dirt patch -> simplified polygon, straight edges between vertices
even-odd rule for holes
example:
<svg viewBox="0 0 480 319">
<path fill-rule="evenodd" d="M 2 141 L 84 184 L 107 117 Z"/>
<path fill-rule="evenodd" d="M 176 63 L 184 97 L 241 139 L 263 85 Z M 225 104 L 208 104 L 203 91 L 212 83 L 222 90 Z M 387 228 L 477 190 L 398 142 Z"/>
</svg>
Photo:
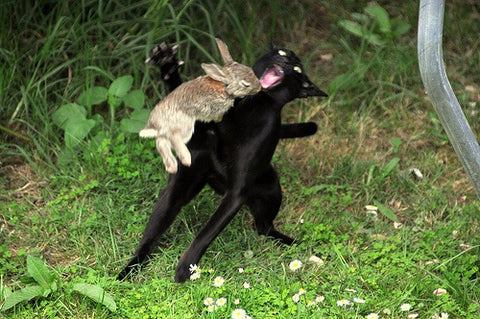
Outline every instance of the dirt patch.
<svg viewBox="0 0 480 319">
<path fill-rule="evenodd" d="M 41 189 L 47 184 L 47 181 L 38 175 L 30 165 L 26 163 L 18 163 L 2 166 L 0 169 L 0 178 L 4 181 L 1 187 L 2 197 L 19 200 L 27 200 L 35 205 L 39 205 L 43 202 L 41 193 Z"/>
</svg>

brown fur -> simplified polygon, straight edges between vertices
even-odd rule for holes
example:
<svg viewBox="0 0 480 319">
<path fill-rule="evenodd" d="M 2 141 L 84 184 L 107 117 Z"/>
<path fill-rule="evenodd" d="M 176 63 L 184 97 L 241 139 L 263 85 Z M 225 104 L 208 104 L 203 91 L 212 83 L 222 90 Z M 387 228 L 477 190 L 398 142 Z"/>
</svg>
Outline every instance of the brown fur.
<svg viewBox="0 0 480 319">
<path fill-rule="evenodd" d="M 251 68 L 233 61 L 226 45 L 221 40 L 216 39 L 218 47 L 226 66 L 220 67 L 214 64 L 201 64 L 207 75 L 198 77 L 181 85 L 159 102 L 151 112 L 146 127 L 139 132 L 140 137 L 156 138 L 156 147 L 164 162 L 167 172 L 176 173 L 178 168 L 178 164 L 171 151 L 172 146 L 185 167 L 191 165 L 191 156 L 186 144 L 191 138 L 194 130 L 194 125 L 196 120 L 205 122 L 221 120 L 224 113 L 233 106 L 235 98 L 239 98 L 259 92 L 261 88 L 260 83 Z"/>
</svg>

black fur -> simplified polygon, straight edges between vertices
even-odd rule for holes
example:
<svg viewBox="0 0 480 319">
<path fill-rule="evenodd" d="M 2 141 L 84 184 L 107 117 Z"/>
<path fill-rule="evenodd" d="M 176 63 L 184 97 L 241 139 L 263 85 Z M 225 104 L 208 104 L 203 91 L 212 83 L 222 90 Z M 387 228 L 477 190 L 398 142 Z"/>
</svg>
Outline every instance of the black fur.
<svg viewBox="0 0 480 319">
<path fill-rule="evenodd" d="M 292 244 L 294 240 L 275 229 L 273 222 L 279 210 L 282 198 L 278 175 L 270 163 L 279 139 L 308 136 L 316 133 L 317 127 L 315 123 L 304 123 L 281 125 L 281 110 L 285 104 L 297 98 L 326 95 L 313 84 L 305 74 L 299 58 L 290 50 L 273 46 L 271 50 L 254 64 L 253 70 L 260 79 L 264 72 L 275 65 L 281 68 L 284 76 L 280 84 L 235 102 L 235 107 L 226 113 L 222 121 L 218 123 L 196 123 L 194 135 L 188 145 L 192 155 L 192 167 L 179 166 L 178 173 L 169 176 L 167 185 L 154 207 L 141 240 L 134 256 L 118 276 L 119 280 L 125 279 L 139 264 L 144 263 L 155 247 L 158 239 L 172 223 L 182 208 L 198 194 L 207 183 L 217 192 L 224 195 L 219 206 L 179 260 L 175 273 L 175 281 L 183 282 L 190 277 L 189 266 L 198 262 L 210 244 L 227 225 L 242 206 L 247 204 L 255 220 L 256 229 L 259 233 L 273 238 L 285 244 Z M 159 61 L 167 93 L 172 90 L 181 83 L 173 51 L 164 45 L 161 50 L 154 51 L 153 61 Z M 169 58 L 161 57 L 162 53 Z"/>
</svg>

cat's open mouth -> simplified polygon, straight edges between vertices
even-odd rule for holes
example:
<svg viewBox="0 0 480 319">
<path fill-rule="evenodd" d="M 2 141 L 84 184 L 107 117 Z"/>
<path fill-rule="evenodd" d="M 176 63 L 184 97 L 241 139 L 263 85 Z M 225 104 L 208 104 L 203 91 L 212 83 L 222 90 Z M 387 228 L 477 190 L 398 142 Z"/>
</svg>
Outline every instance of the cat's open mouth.
<svg viewBox="0 0 480 319">
<path fill-rule="evenodd" d="M 271 88 L 279 84 L 280 84 L 283 79 L 284 75 L 284 73 L 283 69 L 279 66 L 275 64 L 273 64 L 267 68 L 261 77 L 260 80 L 261 85 L 263 89 L 266 89 Z"/>
</svg>

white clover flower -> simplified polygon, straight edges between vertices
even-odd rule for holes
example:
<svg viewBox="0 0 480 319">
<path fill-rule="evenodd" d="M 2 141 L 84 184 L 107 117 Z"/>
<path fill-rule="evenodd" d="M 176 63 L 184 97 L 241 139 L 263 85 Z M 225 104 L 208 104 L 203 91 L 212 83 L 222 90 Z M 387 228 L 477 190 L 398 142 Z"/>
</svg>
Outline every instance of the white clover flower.
<svg viewBox="0 0 480 319">
<path fill-rule="evenodd" d="M 320 258 L 314 255 L 313 255 L 307 260 L 310 262 L 316 263 L 316 264 L 320 266 L 324 265 L 324 261 Z"/>
<path fill-rule="evenodd" d="M 306 290 L 304 288 L 300 288 L 298 294 L 301 295 L 305 294 L 306 292 Z"/>
<path fill-rule="evenodd" d="M 295 271 L 299 269 L 303 266 L 302 262 L 299 260 L 292 260 L 294 261 L 290 262 L 289 267 L 290 270 Z"/>
<path fill-rule="evenodd" d="M 292 300 L 296 303 L 298 303 L 300 299 L 300 295 L 298 294 L 296 294 L 292 296 Z"/>
<path fill-rule="evenodd" d="M 410 310 L 411 309 L 411 305 L 409 303 L 405 303 L 400 306 L 401 311 L 404 311 L 405 312 Z"/>
<path fill-rule="evenodd" d="M 219 287 L 223 286 L 224 282 L 225 281 L 223 277 L 219 276 L 215 278 L 213 284 L 215 287 Z"/>
<path fill-rule="evenodd" d="M 233 303 L 236 305 L 239 305 L 240 303 L 240 299 L 235 299 Z"/>
<path fill-rule="evenodd" d="M 365 208 L 367 211 L 377 211 L 378 209 L 379 208 L 373 205 L 366 205 Z"/>
<path fill-rule="evenodd" d="M 223 298 L 219 298 L 216 302 L 216 305 L 220 307 L 220 306 L 224 306 L 227 302 L 227 299 L 222 297 Z"/>
<path fill-rule="evenodd" d="M 244 281 L 243 286 L 245 289 L 250 289 L 251 287 L 251 285 L 247 282 L 245 282 Z"/>
<path fill-rule="evenodd" d="M 201 274 L 198 272 L 194 272 L 196 273 L 191 274 L 190 279 L 192 281 L 194 281 L 200 278 Z"/>
<path fill-rule="evenodd" d="M 371 314 L 367 315 L 366 319 L 379 319 L 379 315 L 376 313 L 369 313 Z"/>
<path fill-rule="evenodd" d="M 325 297 L 323 296 L 317 296 L 315 300 L 315 302 L 320 303 L 324 301 L 325 299 Z"/>
<path fill-rule="evenodd" d="M 400 222 L 394 222 L 393 225 L 395 229 L 399 229 L 403 227 L 403 224 Z"/>
<path fill-rule="evenodd" d="M 356 303 L 361 304 L 363 304 L 367 302 L 363 299 L 356 297 L 352 300 Z"/>
<path fill-rule="evenodd" d="M 231 317 L 233 319 L 246 319 L 247 315 L 245 310 L 243 309 L 237 309 L 233 310 Z"/>
<path fill-rule="evenodd" d="M 200 268 L 195 264 L 190 264 L 189 268 L 190 272 L 190 273 L 199 272 L 200 272 Z"/>
<path fill-rule="evenodd" d="M 434 259 L 430 261 L 426 261 L 425 264 L 425 266 L 433 264 L 438 264 L 440 261 L 438 259 Z"/>
<path fill-rule="evenodd" d="M 311 300 L 310 300 L 308 301 L 307 302 L 307 307 L 310 307 L 315 305 L 315 302 Z"/>
<path fill-rule="evenodd" d="M 217 310 L 219 308 L 215 305 L 211 305 L 207 307 L 207 311 L 209 312 L 213 312 Z"/>
<path fill-rule="evenodd" d="M 442 288 L 437 288 L 439 289 L 435 289 L 433 293 L 434 295 L 439 296 L 440 296 L 447 293 L 447 291 L 446 290 Z"/>
<path fill-rule="evenodd" d="M 213 304 L 214 303 L 214 299 L 210 297 L 206 297 L 208 298 L 205 298 L 204 303 L 205 306 L 209 306 Z"/>
<path fill-rule="evenodd" d="M 244 268 L 238 268 L 238 272 L 240 273 L 244 273 Z"/>
<path fill-rule="evenodd" d="M 341 300 L 337 300 L 336 304 L 340 307 L 342 307 L 350 305 L 352 303 L 349 300 L 345 299 L 339 299 Z"/>
<path fill-rule="evenodd" d="M 448 313 L 441 313 L 440 319 L 448 319 L 449 317 Z"/>
</svg>

